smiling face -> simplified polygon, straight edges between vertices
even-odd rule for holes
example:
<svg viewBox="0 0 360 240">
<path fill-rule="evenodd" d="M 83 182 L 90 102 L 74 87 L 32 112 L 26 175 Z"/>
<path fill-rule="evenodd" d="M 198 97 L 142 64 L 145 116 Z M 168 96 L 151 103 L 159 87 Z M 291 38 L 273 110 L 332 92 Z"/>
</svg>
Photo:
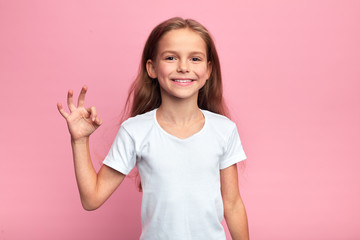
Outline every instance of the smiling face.
<svg viewBox="0 0 360 240">
<path fill-rule="evenodd" d="M 183 99 L 191 99 L 197 102 L 198 92 L 205 84 L 211 73 L 211 63 L 207 61 L 207 57 L 206 44 L 199 34 L 189 29 L 185 28 L 183 29 L 171 30 L 163 35 L 158 43 L 157 54 L 154 61 L 148 59 L 146 67 L 148 74 L 153 79 L 157 78 L 160 86 L 162 99 L 170 98 Z"/>
</svg>

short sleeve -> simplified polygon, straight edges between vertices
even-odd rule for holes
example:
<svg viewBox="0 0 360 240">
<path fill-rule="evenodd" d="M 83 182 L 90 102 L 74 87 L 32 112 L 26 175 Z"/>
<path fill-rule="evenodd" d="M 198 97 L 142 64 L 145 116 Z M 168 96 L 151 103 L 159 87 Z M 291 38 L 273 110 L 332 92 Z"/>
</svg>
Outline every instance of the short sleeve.
<svg viewBox="0 0 360 240">
<path fill-rule="evenodd" d="M 126 130 L 123 126 L 121 126 L 111 147 L 106 157 L 103 162 L 106 165 L 126 175 L 133 169 L 136 163 L 136 158 L 135 145 L 134 141 Z"/>
<path fill-rule="evenodd" d="M 223 169 L 228 167 L 247 158 L 243 149 L 239 135 L 236 126 L 236 124 L 233 130 L 228 139 L 227 144 L 225 147 L 225 151 L 221 159 L 220 164 L 220 169 Z"/>
</svg>

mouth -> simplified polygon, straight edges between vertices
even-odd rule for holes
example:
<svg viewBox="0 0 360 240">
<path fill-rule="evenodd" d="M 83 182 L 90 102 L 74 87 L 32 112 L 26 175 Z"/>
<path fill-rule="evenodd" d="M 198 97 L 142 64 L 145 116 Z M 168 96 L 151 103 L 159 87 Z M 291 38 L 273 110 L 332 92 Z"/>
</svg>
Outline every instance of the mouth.
<svg viewBox="0 0 360 240">
<path fill-rule="evenodd" d="M 180 83 L 189 83 L 195 81 L 193 79 L 187 78 L 178 78 L 174 79 L 171 79 L 172 81 Z"/>
<path fill-rule="evenodd" d="M 171 79 L 176 85 L 181 86 L 188 86 L 192 85 L 192 83 L 196 80 L 189 78 L 174 78 L 172 79 Z"/>
</svg>

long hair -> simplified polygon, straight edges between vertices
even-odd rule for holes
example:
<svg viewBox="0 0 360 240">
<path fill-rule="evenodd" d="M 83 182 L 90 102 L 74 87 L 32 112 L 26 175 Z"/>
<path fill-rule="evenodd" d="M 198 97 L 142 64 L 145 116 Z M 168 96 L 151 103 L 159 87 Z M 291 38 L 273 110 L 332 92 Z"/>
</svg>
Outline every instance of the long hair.
<svg viewBox="0 0 360 240">
<path fill-rule="evenodd" d="M 228 110 L 223 99 L 223 90 L 220 63 L 213 39 L 207 29 L 197 21 L 190 19 L 184 19 L 179 17 L 175 17 L 165 21 L 156 26 L 150 34 L 146 42 L 144 47 L 137 77 L 130 87 L 129 92 L 123 113 L 122 121 L 126 118 L 145 113 L 159 107 L 161 104 L 161 100 L 160 87 L 157 79 L 153 79 L 148 76 L 146 68 L 147 60 L 155 61 L 159 41 L 164 34 L 172 30 L 187 28 L 199 34 L 206 44 L 208 62 L 210 61 L 212 65 L 212 71 L 209 78 L 203 87 L 199 90 L 198 99 L 198 106 L 200 109 L 207 110 L 229 117 Z M 139 180 L 139 190 L 142 191 L 141 184 Z"/>
</svg>

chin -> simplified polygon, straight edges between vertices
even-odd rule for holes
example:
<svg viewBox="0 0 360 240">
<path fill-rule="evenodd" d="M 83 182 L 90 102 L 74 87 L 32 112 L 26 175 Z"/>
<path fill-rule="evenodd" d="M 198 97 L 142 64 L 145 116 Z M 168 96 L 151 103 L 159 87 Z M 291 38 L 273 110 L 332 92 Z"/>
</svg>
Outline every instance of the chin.
<svg viewBox="0 0 360 240">
<path fill-rule="evenodd" d="M 199 92 L 193 93 L 194 92 L 190 93 L 189 92 L 185 93 L 186 92 L 181 93 L 177 91 L 171 92 L 170 93 L 168 92 L 163 91 L 161 94 L 162 96 L 162 98 L 167 98 L 165 97 L 172 98 L 178 100 L 187 100 L 194 99 L 194 101 L 197 101 L 198 93 Z"/>
</svg>

